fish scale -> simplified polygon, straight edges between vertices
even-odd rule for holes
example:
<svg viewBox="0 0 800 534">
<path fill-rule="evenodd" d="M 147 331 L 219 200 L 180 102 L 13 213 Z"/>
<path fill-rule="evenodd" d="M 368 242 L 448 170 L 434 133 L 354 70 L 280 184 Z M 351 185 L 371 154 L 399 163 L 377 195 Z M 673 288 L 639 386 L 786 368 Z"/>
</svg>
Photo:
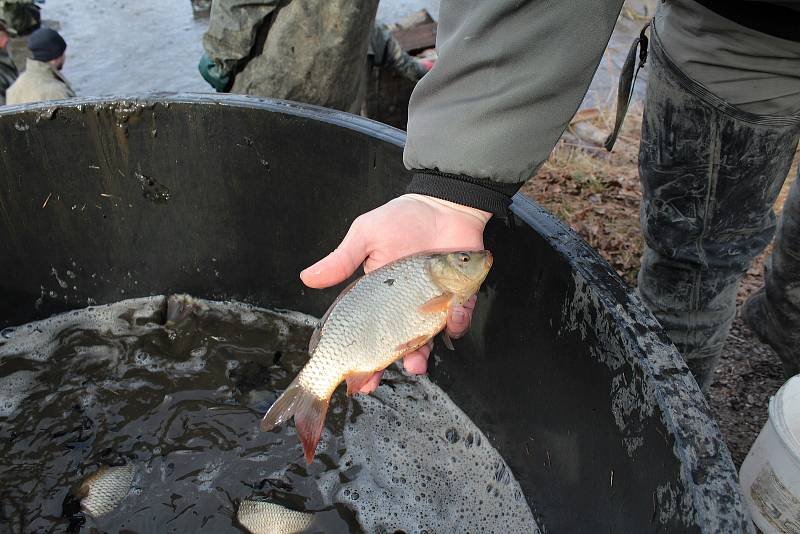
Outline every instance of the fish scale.
<svg viewBox="0 0 800 534">
<path fill-rule="evenodd" d="M 83 495 L 81 502 L 82 509 L 89 515 L 93 517 L 99 517 L 112 511 L 122 502 L 130 490 L 134 478 L 135 470 L 131 463 L 123 466 L 103 467 L 84 481 L 79 492 Z"/>
<path fill-rule="evenodd" d="M 274 503 L 264 501 L 244 500 L 237 511 L 237 521 L 252 534 L 298 534 L 309 528 L 313 521 L 313 514 L 300 512 L 288 509 Z"/>
<path fill-rule="evenodd" d="M 358 393 L 375 372 L 382 370 L 401 357 L 421 347 L 445 327 L 449 308 L 463 302 L 478 291 L 492 264 L 492 255 L 487 251 L 416 255 L 399 259 L 359 278 L 340 294 L 320 321 L 309 345 L 310 360 L 291 384 L 270 408 L 261 423 L 262 430 L 269 430 L 293 417 L 307 462 L 311 463 L 321 434 L 331 395 L 342 381 L 347 380 L 348 394 Z"/>
<path fill-rule="evenodd" d="M 407 261 L 397 262 L 359 279 L 340 299 L 320 329 L 320 340 L 310 360 L 299 376 L 299 383 L 320 398 L 329 397 L 347 372 L 373 372 L 384 368 L 398 357 L 398 348 L 413 339 L 426 334 L 431 337 L 445 326 L 447 310 L 434 313 L 421 313 L 418 308 L 428 301 L 442 294 L 442 289 L 435 284 L 427 267 L 428 257 L 412 257 Z"/>
</svg>

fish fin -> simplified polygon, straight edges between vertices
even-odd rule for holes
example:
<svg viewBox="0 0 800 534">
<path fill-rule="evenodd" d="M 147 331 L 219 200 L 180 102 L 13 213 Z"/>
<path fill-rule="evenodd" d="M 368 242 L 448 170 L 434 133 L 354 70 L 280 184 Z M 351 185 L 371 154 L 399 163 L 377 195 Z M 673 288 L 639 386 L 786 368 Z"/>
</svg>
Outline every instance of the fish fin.
<svg viewBox="0 0 800 534">
<path fill-rule="evenodd" d="M 338 303 L 353 287 L 360 278 L 349 283 L 336 298 L 317 324 L 310 338 L 308 350 L 309 354 L 313 352 L 319 342 L 322 328 L 326 322 L 332 311 Z"/>
<path fill-rule="evenodd" d="M 421 347 L 427 343 L 431 338 L 431 336 L 422 335 L 414 338 L 407 342 L 399 345 L 395 348 L 395 352 L 402 356 L 407 354 Z"/>
<path fill-rule="evenodd" d="M 306 463 L 310 465 L 314 457 L 317 445 L 320 439 L 326 416 L 329 404 L 329 399 L 321 399 L 310 393 L 302 392 L 298 400 L 298 405 L 294 415 L 296 428 L 305 454 Z"/>
<path fill-rule="evenodd" d="M 354 372 L 346 377 L 347 389 L 347 395 L 351 396 L 360 391 L 362 387 L 366 384 L 374 374 L 373 370 L 368 372 Z"/>
<path fill-rule="evenodd" d="M 452 341 L 450 337 L 447 333 L 446 331 L 442 331 L 441 338 L 446 348 L 450 350 L 451 351 L 455 351 Z"/>
<path fill-rule="evenodd" d="M 424 313 L 437 313 L 447 311 L 453 296 L 451 293 L 446 293 L 436 297 L 428 301 L 418 308 L 419 312 Z"/>
<path fill-rule="evenodd" d="M 294 417 L 296 429 L 304 451 L 306 461 L 309 465 L 313 460 L 317 444 L 320 438 L 329 404 L 329 398 L 322 399 L 301 387 L 296 378 L 286 390 L 270 408 L 261 423 L 261 431 L 268 431 Z"/>
<path fill-rule="evenodd" d="M 269 431 L 289 420 L 295 413 L 297 409 L 299 397 L 302 393 L 302 389 L 296 378 L 274 403 L 270 407 L 260 423 L 260 427 L 262 431 Z"/>
</svg>

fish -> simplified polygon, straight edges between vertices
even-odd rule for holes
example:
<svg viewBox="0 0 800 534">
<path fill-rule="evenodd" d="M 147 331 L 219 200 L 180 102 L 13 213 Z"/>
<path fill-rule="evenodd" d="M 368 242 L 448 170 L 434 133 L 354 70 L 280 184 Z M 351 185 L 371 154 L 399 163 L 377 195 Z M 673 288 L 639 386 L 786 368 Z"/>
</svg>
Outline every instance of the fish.
<svg viewBox="0 0 800 534">
<path fill-rule="evenodd" d="M 121 466 L 110 467 L 104 466 L 87 478 L 82 484 L 79 491 L 81 498 L 81 508 L 87 514 L 95 518 L 100 517 L 112 511 L 122 502 L 129 492 L 135 475 L 135 468 L 131 463 Z"/>
<path fill-rule="evenodd" d="M 418 254 L 396 260 L 357 279 L 342 291 L 319 322 L 309 342 L 309 360 L 293 381 L 269 409 L 261 422 L 261 430 L 269 431 L 293 417 L 307 464 L 312 463 L 322 431 L 331 396 L 341 382 L 346 380 L 348 396 L 357 393 L 374 373 L 384 369 L 403 356 L 420 348 L 445 328 L 449 307 L 462 304 L 479 290 L 493 263 L 493 256 L 488 250 L 446 253 Z"/>
<path fill-rule="evenodd" d="M 179 323 L 196 313 L 207 310 L 208 306 L 187 294 L 173 294 L 166 298 L 166 318 L 165 327 L 169 328 L 173 328 Z"/>
<path fill-rule="evenodd" d="M 264 501 L 250 500 L 245 500 L 240 504 L 237 514 L 237 520 L 242 527 L 252 534 L 296 534 L 306 531 L 313 523 L 313 514 L 291 510 L 277 504 Z"/>
</svg>

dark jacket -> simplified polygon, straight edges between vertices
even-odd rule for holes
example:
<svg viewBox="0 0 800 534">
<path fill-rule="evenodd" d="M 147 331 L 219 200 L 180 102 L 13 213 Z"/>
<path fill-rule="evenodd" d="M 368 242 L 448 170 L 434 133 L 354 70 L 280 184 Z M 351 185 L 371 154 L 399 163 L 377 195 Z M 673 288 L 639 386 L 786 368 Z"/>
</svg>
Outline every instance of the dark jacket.
<svg viewBox="0 0 800 534">
<path fill-rule="evenodd" d="M 12 85 L 19 75 L 17 68 L 6 49 L 0 49 L 0 105 L 4 105 L 6 102 L 6 90 Z"/>
</svg>

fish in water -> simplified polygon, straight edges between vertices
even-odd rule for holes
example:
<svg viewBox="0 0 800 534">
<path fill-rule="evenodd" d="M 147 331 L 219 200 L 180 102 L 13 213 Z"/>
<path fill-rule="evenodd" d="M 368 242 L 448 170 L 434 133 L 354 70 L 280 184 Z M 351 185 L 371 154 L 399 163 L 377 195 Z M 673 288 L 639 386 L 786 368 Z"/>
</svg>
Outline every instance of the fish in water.
<svg viewBox="0 0 800 534">
<path fill-rule="evenodd" d="M 487 275 L 493 261 L 490 251 L 477 251 L 416 255 L 399 259 L 357 279 L 340 294 L 320 321 L 311 338 L 309 346 L 310 359 L 294 380 L 267 412 L 261 423 L 262 430 L 268 431 L 294 417 L 297 432 L 303 447 L 307 464 L 312 461 L 320 438 L 330 399 L 337 386 L 345 379 L 349 396 L 358 392 L 371 376 L 405 355 L 421 347 L 445 328 L 448 310 L 451 306 L 460 305 L 477 292 Z"/>
<path fill-rule="evenodd" d="M 81 486 L 79 492 L 81 498 L 81 507 L 85 513 L 96 518 L 111 512 L 120 504 L 127 495 L 131 487 L 136 469 L 130 464 L 121 466 L 109 467 L 104 466 L 85 480 Z"/>
<path fill-rule="evenodd" d="M 237 512 L 237 522 L 252 534 L 297 534 L 305 531 L 313 524 L 313 514 L 294 511 L 273 503 L 253 500 L 243 500 Z"/>
<path fill-rule="evenodd" d="M 195 313 L 207 310 L 208 306 L 203 303 L 198 301 L 189 295 L 185 294 L 173 294 L 168 297 L 166 301 L 166 319 L 165 326 L 168 328 L 174 328 L 177 324 L 186 319 Z"/>
</svg>

